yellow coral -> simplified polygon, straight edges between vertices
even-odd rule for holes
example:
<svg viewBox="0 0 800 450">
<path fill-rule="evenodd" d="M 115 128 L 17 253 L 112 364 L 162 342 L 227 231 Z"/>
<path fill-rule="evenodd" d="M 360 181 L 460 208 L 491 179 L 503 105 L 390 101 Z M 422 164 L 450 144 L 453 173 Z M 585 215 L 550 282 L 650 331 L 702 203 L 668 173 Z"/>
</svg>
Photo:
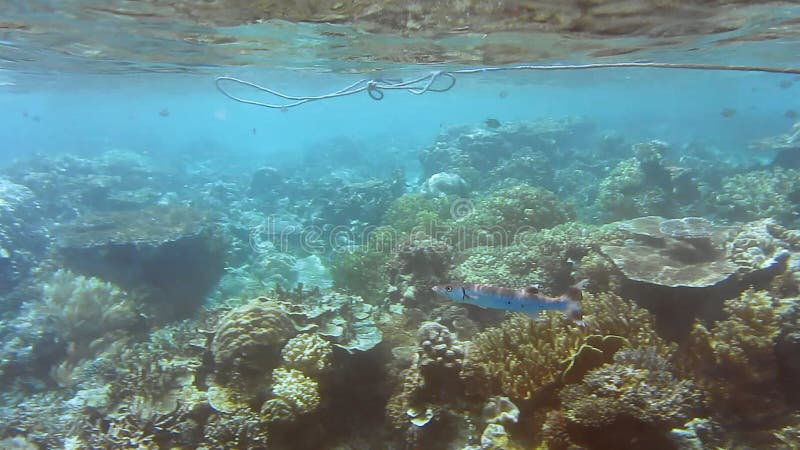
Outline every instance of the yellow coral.
<svg viewBox="0 0 800 450">
<path fill-rule="evenodd" d="M 659 337 L 654 330 L 650 314 L 645 310 L 612 294 L 603 293 L 596 295 L 586 295 L 583 304 L 588 327 L 584 328 L 579 327 L 559 314 L 549 314 L 534 322 L 524 315 L 512 315 L 498 327 L 489 329 L 475 336 L 467 351 L 467 366 L 478 365 L 483 367 L 486 373 L 491 374 L 503 394 L 512 398 L 527 399 L 548 384 L 559 382 L 562 373 L 590 334 L 615 335 L 627 339 L 631 347 L 654 347 L 660 355 L 669 358 L 674 347 Z"/>
<path fill-rule="evenodd" d="M 296 332 L 291 320 L 285 313 L 272 304 L 259 299 L 255 299 L 231 311 L 223 317 L 216 331 L 212 345 L 212 351 L 215 361 L 219 365 L 237 365 L 255 363 L 259 362 L 257 356 L 261 350 L 267 350 L 271 348 L 278 348 Z"/>
<path fill-rule="evenodd" d="M 563 368 L 563 361 L 571 356 L 580 346 L 584 331 L 568 322 L 559 315 L 548 315 L 534 322 L 525 316 L 515 314 L 503 322 L 500 327 L 490 329 L 476 335 L 467 351 L 467 358 L 486 367 L 486 372 L 493 375 L 498 383 L 501 391 L 507 396 L 517 399 L 527 399 L 544 386 L 557 380 Z"/>
<path fill-rule="evenodd" d="M 291 406 L 295 413 L 300 414 L 305 414 L 310 413 L 316 410 L 320 403 L 320 399 L 318 391 L 318 383 L 305 375 L 299 370 L 281 367 L 274 370 L 272 375 L 273 379 L 272 391 L 275 396 L 284 401 Z"/>
<path fill-rule="evenodd" d="M 284 347 L 282 351 L 282 356 L 285 363 L 289 367 L 298 369 L 308 374 L 314 374 L 322 372 L 329 368 L 332 354 L 332 345 L 327 341 L 315 333 L 303 333 L 289 340 Z"/>
<path fill-rule="evenodd" d="M 775 342 L 780 333 L 780 316 L 787 306 L 764 291 L 747 290 L 739 297 L 726 302 L 725 309 L 728 318 L 709 327 L 698 322 L 694 326 L 688 342 L 681 348 L 683 369 L 692 372 L 706 390 L 711 404 L 726 420 L 737 422 L 742 421 L 757 422 L 769 417 L 781 414 L 785 411 L 784 393 L 778 387 L 778 363 L 774 348 Z"/>
</svg>

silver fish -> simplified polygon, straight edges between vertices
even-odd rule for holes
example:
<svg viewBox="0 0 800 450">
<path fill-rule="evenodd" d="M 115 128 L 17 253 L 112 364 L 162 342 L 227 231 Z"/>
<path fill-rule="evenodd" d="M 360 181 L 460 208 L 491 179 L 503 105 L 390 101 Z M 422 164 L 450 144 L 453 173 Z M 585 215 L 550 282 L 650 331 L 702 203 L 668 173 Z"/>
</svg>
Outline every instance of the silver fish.
<svg viewBox="0 0 800 450">
<path fill-rule="evenodd" d="M 457 302 L 471 304 L 484 308 L 497 309 L 523 313 L 537 320 L 539 312 L 547 310 L 557 310 L 562 312 L 569 318 L 581 326 L 585 326 L 579 302 L 582 298 L 582 290 L 588 284 L 588 280 L 584 280 L 569 288 L 563 295 L 556 297 L 549 297 L 540 294 L 538 288 L 534 286 L 522 289 L 513 289 L 481 284 L 450 284 L 434 286 L 432 290 Z"/>
</svg>

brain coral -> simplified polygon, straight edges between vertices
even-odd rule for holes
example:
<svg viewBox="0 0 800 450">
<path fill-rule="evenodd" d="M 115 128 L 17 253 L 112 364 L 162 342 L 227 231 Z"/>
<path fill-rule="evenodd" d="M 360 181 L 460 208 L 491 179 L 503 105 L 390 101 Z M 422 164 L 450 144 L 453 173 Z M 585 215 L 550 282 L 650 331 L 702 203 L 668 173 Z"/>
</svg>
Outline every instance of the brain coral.
<svg viewBox="0 0 800 450">
<path fill-rule="evenodd" d="M 292 321 L 282 310 L 259 297 L 231 311 L 223 317 L 216 330 L 211 349 L 214 356 L 215 363 L 220 366 L 258 366 L 263 365 L 263 356 L 275 352 L 296 332 Z"/>
</svg>

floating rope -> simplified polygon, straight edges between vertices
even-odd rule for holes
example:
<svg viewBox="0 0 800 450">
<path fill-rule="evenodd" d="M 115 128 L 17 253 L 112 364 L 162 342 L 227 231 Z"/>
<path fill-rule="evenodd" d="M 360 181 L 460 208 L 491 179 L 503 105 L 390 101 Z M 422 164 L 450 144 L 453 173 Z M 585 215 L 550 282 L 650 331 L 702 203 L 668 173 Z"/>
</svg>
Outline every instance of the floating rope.
<svg viewBox="0 0 800 450">
<path fill-rule="evenodd" d="M 475 68 L 446 71 L 434 71 L 409 81 L 401 81 L 386 79 L 362 79 L 334 92 L 317 96 L 294 96 L 241 79 L 224 76 L 216 78 L 215 83 L 218 90 L 227 97 L 237 102 L 264 107 L 284 110 L 314 101 L 336 98 L 366 92 L 373 100 L 383 100 L 385 91 L 402 90 L 417 95 L 429 92 L 444 92 L 449 90 L 456 84 L 456 75 L 465 75 L 504 71 L 551 71 L 617 68 L 647 68 L 716 71 L 728 71 L 761 72 L 800 75 L 800 68 L 765 67 L 761 66 L 675 63 L 635 62 L 623 62 L 621 63 L 606 63 L 567 65 L 525 65 Z M 288 101 L 284 103 L 269 103 L 243 98 L 232 94 L 222 87 L 222 82 L 230 82 L 253 88 Z M 442 79 L 443 85 L 434 85 Z"/>
</svg>

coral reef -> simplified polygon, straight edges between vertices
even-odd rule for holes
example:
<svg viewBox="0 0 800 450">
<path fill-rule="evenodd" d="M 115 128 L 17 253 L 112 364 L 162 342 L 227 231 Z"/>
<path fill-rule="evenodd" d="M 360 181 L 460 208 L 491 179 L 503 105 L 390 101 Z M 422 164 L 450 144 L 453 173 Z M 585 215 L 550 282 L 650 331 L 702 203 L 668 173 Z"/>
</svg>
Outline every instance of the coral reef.
<svg viewBox="0 0 800 450">
<path fill-rule="evenodd" d="M 722 188 L 714 199 L 715 208 L 719 217 L 732 221 L 749 221 L 773 217 L 786 225 L 796 221 L 796 217 L 792 215 L 790 211 L 796 211 L 800 205 L 800 171 L 777 167 L 770 170 L 759 170 L 733 175 L 722 180 Z"/>
<path fill-rule="evenodd" d="M 382 224 L 396 233 L 403 234 L 418 231 L 433 235 L 438 224 L 444 224 L 447 220 L 451 219 L 450 202 L 444 197 L 429 198 L 421 194 L 409 193 L 394 200 L 387 210 L 382 220 Z"/>
<path fill-rule="evenodd" d="M 400 242 L 394 250 L 391 259 L 387 265 L 387 272 L 389 279 L 388 297 L 391 301 L 400 302 L 406 306 L 429 310 L 435 303 L 435 294 L 430 288 L 435 285 L 447 282 L 452 258 L 452 247 L 446 243 L 423 234 L 415 234 L 408 236 Z"/>
<path fill-rule="evenodd" d="M 556 315 L 550 315 L 538 321 L 532 321 L 523 315 L 514 315 L 504 321 L 500 327 L 487 330 L 476 335 L 468 348 L 467 355 L 468 364 L 483 366 L 485 372 L 497 386 L 491 388 L 491 392 L 499 392 L 513 400 L 520 399 L 529 399 L 549 385 L 558 382 L 563 369 L 563 361 L 571 356 L 580 347 L 583 331 L 567 324 L 566 320 Z"/>
<path fill-rule="evenodd" d="M 0 178 L 0 295 L 8 294 L 23 280 L 30 275 L 31 271 L 37 263 L 38 259 L 44 257 L 46 247 L 50 240 L 47 228 L 48 222 L 42 219 L 40 212 L 40 205 L 31 190 L 25 186 L 14 183 L 5 178 Z"/>
<path fill-rule="evenodd" d="M 303 333 L 287 341 L 281 352 L 283 360 L 287 367 L 299 370 L 306 374 L 315 375 L 330 369 L 332 353 L 332 347 L 330 343 L 315 333 Z"/>
<path fill-rule="evenodd" d="M 270 356 L 274 359 L 278 355 L 283 344 L 295 334 L 295 329 L 291 319 L 278 307 L 262 299 L 255 299 L 231 311 L 222 318 L 215 332 L 211 349 L 215 363 L 221 368 L 234 368 L 229 370 L 241 371 L 248 368 L 257 369 L 268 363 Z"/>
<path fill-rule="evenodd" d="M 560 394 L 566 418 L 572 423 L 591 429 L 601 429 L 620 421 L 641 423 L 663 432 L 686 422 L 702 405 L 702 398 L 700 392 L 696 390 L 691 381 L 677 378 L 672 372 L 669 364 L 652 349 L 623 350 L 617 353 L 612 364 L 605 365 L 588 372 L 581 383 L 566 386 Z"/>
<path fill-rule="evenodd" d="M 673 347 L 665 342 L 655 333 L 650 316 L 646 311 L 610 294 L 602 294 L 597 296 L 586 295 L 582 303 L 587 327 L 592 333 L 572 325 L 569 320 L 557 314 L 550 314 L 534 322 L 522 315 L 514 315 L 505 320 L 499 327 L 487 329 L 475 336 L 469 345 L 465 365 L 480 366 L 494 384 L 490 391 L 499 392 L 512 399 L 529 399 L 542 392 L 563 382 L 579 381 L 585 369 L 601 364 L 627 343 L 633 348 L 651 348 L 667 359 L 671 354 Z M 596 348 L 604 356 L 586 362 L 587 356 L 581 356 L 581 351 L 590 352 L 585 346 Z"/>
<path fill-rule="evenodd" d="M 477 204 L 473 210 L 457 220 L 457 225 L 464 228 L 465 235 L 461 243 L 461 249 L 481 244 L 496 245 L 508 245 L 514 242 L 517 235 L 525 231 L 535 231 L 552 227 L 575 219 L 575 213 L 571 205 L 559 200 L 553 193 L 544 189 L 523 184 L 493 191 L 488 197 Z"/>
<path fill-rule="evenodd" d="M 748 290 L 739 297 L 725 302 L 726 319 L 709 326 L 697 322 L 691 331 L 690 340 L 681 349 L 683 363 L 686 370 L 693 374 L 706 392 L 711 408 L 723 423 L 748 424 L 763 424 L 786 413 L 786 389 L 782 388 L 776 348 L 783 323 L 782 316 L 791 306 L 792 302 L 773 298 L 767 292 Z"/>
<path fill-rule="evenodd" d="M 370 302 L 376 302 L 385 296 L 389 280 L 386 266 L 390 258 L 389 254 L 374 249 L 367 245 L 348 251 L 337 252 L 333 255 L 330 265 L 330 269 L 334 287 L 344 292 L 359 296 Z"/>
<path fill-rule="evenodd" d="M 450 195 L 463 196 L 467 194 L 467 184 L 459 175 L 446 172 L 442 172 L 431 175 L 420 187 L 420 193 L 429 197 L 437 197 Z"/>
<path fill-rule="evenodd" d="M 320 400 L 317 382 L 306 376 L 299 370 L 280 367 L 275 369 L 272 374 L 273 381 L 272 391 L 276 398 L 267 400 L 262 407 L 262 413 L 268 421 L 280 421 L 291 420 L 297 416 L 312 413 L 320 406 Z"/>
<path fill-rule="evenodd" d="M 465 258 L 452 270 L 455 277 L 470 282 L 489 284 L 511 287 L 521 287 L 539 284 L 543 290 L 556 294 L 561 293 L 577 279 L 589 277 L 599 286 L 608 285 L 612 265 L 599 254 L 599 243 L 603 241 L 605 233 L 591 226 L 575 222 L 571 222 L 540 231 L 524 233 L 517 239 L 517 243 L 503 247 L 483 246 L 470 249 L 465 253 Z"/>
</svg>

